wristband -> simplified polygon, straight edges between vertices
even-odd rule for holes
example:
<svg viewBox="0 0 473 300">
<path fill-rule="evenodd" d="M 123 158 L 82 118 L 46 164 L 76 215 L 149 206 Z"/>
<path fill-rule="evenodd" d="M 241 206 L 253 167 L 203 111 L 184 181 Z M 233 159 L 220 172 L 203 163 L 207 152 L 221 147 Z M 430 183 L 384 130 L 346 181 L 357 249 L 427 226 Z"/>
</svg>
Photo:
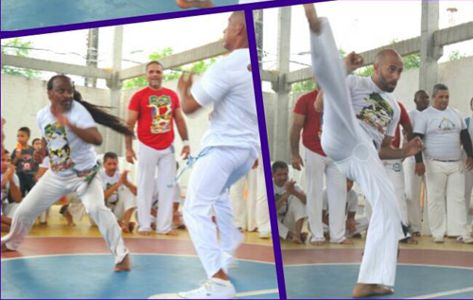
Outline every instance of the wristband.
<svg viewBox="0 0 473 300">
<path fill-rule="evenodd" d="M 183 145 L 184 146 L 190 146 L 189 140 L 184 140 L 182 141 Z"/>
</svg>

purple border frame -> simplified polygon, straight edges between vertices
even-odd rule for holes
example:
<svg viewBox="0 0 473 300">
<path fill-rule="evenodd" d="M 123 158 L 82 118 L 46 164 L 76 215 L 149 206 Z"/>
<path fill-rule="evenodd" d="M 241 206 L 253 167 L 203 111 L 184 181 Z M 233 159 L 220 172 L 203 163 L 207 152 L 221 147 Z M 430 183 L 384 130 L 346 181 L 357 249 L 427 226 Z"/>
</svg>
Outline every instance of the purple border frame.
<svg viewBox="0 0 473 300">
<path fill-rule="evenodd" d="M 268 205 L 269 209 L 274 255 L 279 294 L 279 299 L 287 299 L 284 274 L 282 254 L 278 228 L 276 202 L 274 198 L 274 194 L 271 171 L 271 163 L 267 132 L 266 127 L 266 121 L 263 101 L 262 84 L 260 76 L 257 49 L 253 16 L 252 10 L 246 9 L 245 13 L 248 36 L 249 47 L 251 59 L 251 65 L 257 67 L 252 67 L 253 79 L 254 88 L 260 138 L 260 145 L 262 154 Z"/>
<path fill-rule="evenodd" d="M 195 9 L 153 14 L 148 15 L 96 21 L 74 24 L 60 25 L 40 28 L 24 29 L 12 31 L 0 31 L 0 39 L 10 38 L 51 33 L 78 30 L 101 27 L 113 26 L 161 20 L 229 12 L 240 10 L 244 10 L 247 25 L 251 63 L 252 66 L 258 66 L 258 60 L 253 18 L 252 10 L 259 9 L 274 8 L 298 5 L 308 3 L 325 2 L 333 0 L 274 0 L 259 3 L 243 4 L 239 4 L 203 9 Z M 269 208 L 275 265 L 279 291 L 279 299 L 287 299 L 284 275 L 284 267 L 277 223 L 277 213 L 272 182 L 269 147 L 264 109 L 261 79 L 258 67 L 252 69 L 259 128 L 261 147 L 264 171 L 268 204 Z"/>
</svg>

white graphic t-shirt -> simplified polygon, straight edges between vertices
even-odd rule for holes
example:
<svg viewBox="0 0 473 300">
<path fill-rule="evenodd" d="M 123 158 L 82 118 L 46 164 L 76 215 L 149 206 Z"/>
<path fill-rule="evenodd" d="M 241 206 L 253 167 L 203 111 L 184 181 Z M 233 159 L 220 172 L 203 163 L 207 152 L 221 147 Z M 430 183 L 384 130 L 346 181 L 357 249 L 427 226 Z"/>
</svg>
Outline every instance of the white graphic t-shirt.
<svg viewBox="0 0 473 300">
<path fill-rule="evenodd" d="M 103 189 L 104 191 L 109 189 L 112 186 L 118 182 L 121 174 L 120 173 L 118 169 L 112 176 L 108 176 L 106 172 L 102 169 L 97 173 L 97 174 L 101 180 Z M 119 200 L 118 191 L 122 186 L 114 192 L 109 198 L 105 199 L 107 206 L 109 207 L 117 204 Z"/>
<path fill-rule="evenodd" d="M 432 159 L 449 161 L 450 160 L 460 160 L 462 153 L 460 135 L 460 131 L 467 128 L 464 120 L 460 113 L 455 109 L 448 107 L 444 111 L 431 107 L 429 107 L 420 114 L 420 118 L 417 119 L 414 128 L 414 132 L 419 133 L 424 135 L 424 144 L 425 148 L 424 153 L 427 158 Z"/>
<path fill-rule="evenodd" d="M 400 109 L 392 94 L 381 90 L 373 81 L 370 77 L 362 77 L 353 75 L 349 75 L 346 80 L 352 100 L 352 104 L 356 115 L 362 128 L 366 131 L 379 148 L 385 136 L 389 136 L 394 137 L 396 128 L 400 118 Z"/>
<path fill-rule="evenodd" d="M 279 207 L 278 213 L 277 211 L 279 217 L 282 217 L 286 215 L 289 209 L 290 203 L 293 201 L 300 201 L 298 198 L 293 195 L 290 195 L 287 202 L 280 208 Z M 280 198 L 286 191 L 286 189 L 284 185 L 282 187 L 278 186 L 273 182 L 273 188 L 275 195 L 275 197 L 276 203 Z M 295 190 L 299 192 L 303 192 L 301 188 L 296 184 L 295 186 Z"/>
<path fill-rule="evenodd" d="M 96 165 L 96 154 L 94 146 L 85 142 L 70 130 L 66 127 L 59 124 L 51 112 L 51 104 L 41 109 L 37 114 L 37 122 L 43 136 L 46 140 L 48 149 L 50 169 L 59 175 L 64 176 L 75 174 L 74 169 L 80 171 L 90 169 Z M 97 126 L 90 113 L 79 103 L 73 100 L 71 110 L 65 114 L 71 124 L 83 129 L 91 128 Z"/>
</svg>

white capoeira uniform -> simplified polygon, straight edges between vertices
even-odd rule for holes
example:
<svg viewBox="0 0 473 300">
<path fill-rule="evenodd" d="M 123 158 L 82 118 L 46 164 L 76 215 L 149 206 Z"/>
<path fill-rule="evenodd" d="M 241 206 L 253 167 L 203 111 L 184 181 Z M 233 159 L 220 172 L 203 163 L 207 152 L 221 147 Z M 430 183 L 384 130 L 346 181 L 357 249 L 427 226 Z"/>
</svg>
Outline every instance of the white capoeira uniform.
<svg viewBox="0 0 473 300">
<path fill-rule="evenodd" d="M 14 213 L 16 210 L 19 204 L 20 203 L 10 200 L 9 196 L 10 190 L 10 182 L 7 182 L 4 189 L 3 188 L 1 192 L 2 206 L 2 214 L 5 216 L 12 218 Z M 20 189 L 20 182 L 19 178 L 17 174 L 13 174 L 13 181 L 16 186 Z M 4 173 L 1 174 L 1 179 L 3 180 Z"/>
<path fill-rule="evenodd" d="M 86 143 L 66 127 L 61 126 L 51 112 L 51 106 L 49 105 L 39 111 L 37 115 L 37 121 L 43 137 L 47 140 L 47 144 L 50 161 L 50 168 L 21 202 L 14 216 L 9 234 L 2 238 L 2 242 L 9 250 L 16 250 L 27 235 L 36 217 L 63 196 L 72 192 L 77 192 L 88 214 L 97 225 L 115 259 L 115 263 L 121 262 L 128 253 L 121 235 L 121 231 L 112 212 L 105 205 L 103 192 L 100 177 L 94 176 L 89 183 L 86 175 L 86 170 L 92 170 L 97 165 L 96 153 L 93 145 Z M 71 110 L 65 114 L 71 124 L 80 128 L 91 128 L 97 126 L 89 112 L 79 102 L 73 101 Z"/>
<path fill-rule="evenodd" d="M 330 215 L 332 216 L 329 221 L 330 237 L 331 242 L 338 243 L 345 241 L 345 217 L 344 209 L 346 205 L 346 178 L 337 168 L 332 159 L 326 156 L 321 147 L 320 136 L 322 120 L 322 114 L 315 111 L 314 105 L 317 95 L 315 90 L 300 97 L 296 102 L 293 113 L 305 116 L 302 132 L 302 142 L 304 146 L 304 155 L 307 202 L 306 204 L 309 229 L 311 234 L 310 242 L 325 241 L 322 218 L 322 209 L 323 205 L 321 196 L 324 188 L 324 182 L 327 187 L 330 201 Z"/>
<path fill-rule="evenodd" d="M 125 185 L 121 185 L 109 198 L 105 199 L 107 208 L 108 207 L 111 209 L 118 221 L 122 219 L 126 211 L 133 208 L 136 208 L 136 197 Z M 105 191 L 118 182 L 120 178 L 121 174 L 118 169 L 112 176 L 108 176 L 108 174 L 102 168 L 97 175 L 101 178 L 103 191 Z"/>
<path fill-rule="evenodd" d="M 467 225 L 467 213 L 465 203 L 465 178 L 460 135 L 460 131 L 467 128 L 465 122 L 458 110 L 447 107 L 444 111 L 429 107 L 422 112 L 415 125 L 414 132 L 424 135 L 426 176 L 427 186 L 427 205 L 429 218 L 430 230 L 434 240 L 442 240 L 445 234 L 452 236 L 460 236 L 466 239 L 471 239 Z"/>
<path fill-rule="evenodd" d="M 139 225 L 138 231 L 143 232 L 151 230 L 151 222 L 156 221 L 156 231 L 163 234 L 167 233 L 172 230 L 173 200 L 175 188 L 176 164 L 173 145 L 174 135 L 173 123 L 175 109 L 179 108 L 179 102 L 177 94 L 172 90 L 162 87 L 156 90 L 147 87 L 134 94 L 127 109 L 138 112 L 138 163 L 137 186 L 137 209 Z M 153 193 L 156 183 L 155 179 L 156 169 L 158 173 L 157 187 L 160 197 L 160 207 L 156 220 L 152 219 L 150 213 L 153 201 Z"/>
<path fill-rule="evenodd" d="M 288 198 L 286 203 L 277 211 L 278 217 L 278 229 L 280 238 L 286 240 L 288 236 L 289 232 L 294 232 L 296 224 L 299 220 L 303 220 L 307 218 L 306 205 L 296 197 L 294 195 L 290 195 Z M 287 191 L 284 185 L 282 187 L 278 186 L 273 182 L 273 189 L 275 193 L 275 197 L 276 201 Z M 296 185 L 295 190 L 301 193 L 302 189 Z"/>
<path fill-rule="evenodd" d="M 183 213 L 184 219 L 194 245 L 208 277 L 210 278 L 221 269 L 226 270 L 231 262 L 233 254 L 243 238 L 241 234 L 234 224 L 231 203 L 227 190 L 234 183 L 248 172 L 257 158 L 259 148 L 258 127 L 253 86 L 251 73 L 248 69 L 250 58 L 248 48 L 235 50 L 229 55 L 213 65 L 193 87 L 191 92 L 195 100 L 203 107 L 213 104 L 213 110 L 210 117 L 210 127 L 203 138 L 201 152 L 195 164 L 189 181 L 186 200 Z M 215 212 L 220 239 L 218 242 L 216 226 L 211 219 L 212 209 Z"/>
<path fill-rule="evenodd" d="M 325 94 L 324 109 L 324 121 L 322 133 L 322 146 L 327 155 L 333 159 L 339 169 L 347 178 L 355 180 L 371 205 L 373 212 L 370 220 L 363 258 L 358 279 L 359 283 L 393 286 L 395 279 L 399 230 L 401 223 L 401 217 L 394 190 L 383 165 L 373 144 L 380 145 L 385 136 L 373 126 L 381 126 L 389 136 L 393 136 L 397 124 L 399 120 L 399 115 L 392 95 L 379 89 L 371 78 L 363 78 L 352 76 L 347 78 L 327 19 L 322 18 L 322 31 L 320 35 L 311 32 L 312 63 L 315 77 Z M 364 122 L 373 122 L 377 125 L 370 125 Z M 359 116 L 361 120 L 357 120 L 355 113 Z"/>
<path fill-rule="evenodd" d="M 419 176 L 415 173 L 415 157 L 409 157 L 404 160 L 403 166 L 404 168 L 404 174 L 406 194 L 407 206 L 408 223 L 410 227 L 411 232 L 422 232 L 422 216 L 420 204 L 421 190 L 423 182 L 425 183 L 425 175 Z M 415 109 L 410 112 L 409 114 L 412 126 L 414 128 L 416 120 L 418 119 L 421 112 Z"/>
<path fill-rule="evenodd" d="M 347 191 L 346 204 L 346 210 L 345 208 L 346 215 L 349 213 L 357 213 L 358 209 L 358 194 L 352 189 Z M 361 234 L 367 230 L 369 220 L 365 217 L 360 217 L 355 219 L 356 224 L 355 231 L 350 233 L 346 230 L 345 234 L 348 238 L 356 234 Z M 330 204 L 329 203 L 327 189 L 324 189 L 323 194 L 323 210 L 328 212 Z M 324 224 L 324 232 L 329 232 L 329 228 L 327 224 Z M 330 220 L 330 213 L 329 218 Z"/>
<path fill-rule="evenodd" d="M 269 237 L 271 232 L 270 227 L 268 203 L 266 193 L 264 173 L 262 165 L 262 160 L 260 156 L 258 167 L 255 169 L 251 169 L 248 174 L 236 182 L 230 189 L 230 195 L 232 202 L 232 206 L 235 216 L 235 225 L 243 230 L 253 231 L 258 230 L 261 237 Z M 245 198 L 245 194 L 248 196 Z"/>
</svg>

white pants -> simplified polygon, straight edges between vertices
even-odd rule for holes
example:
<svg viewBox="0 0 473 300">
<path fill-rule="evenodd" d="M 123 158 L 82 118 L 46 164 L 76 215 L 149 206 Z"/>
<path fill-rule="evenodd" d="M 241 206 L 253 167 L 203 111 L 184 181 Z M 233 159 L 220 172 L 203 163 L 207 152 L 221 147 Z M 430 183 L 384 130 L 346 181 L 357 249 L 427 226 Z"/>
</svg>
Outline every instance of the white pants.
<svg viewBox="0 0 473 300">
<path fill-rule="evenodd" d="M 117 220 L 121 221 L 126 211 L 130 210 L 128 209 L 136 208 L 136 197 L 127 187 L 123 186 L 118 189 L 118 202 L 110 207 L 115 216 Z"/>
<path fill-rule="evenodd" d="M 386 173 L 385 169 L 371 140 L 360 126 L 354 112 L 348 90 L 345 84 L 345 72 L 327 20 L 322 17 L 322 31 L 319 36 L 311 32 L 312 63 L 315 77 L 324 93 L 324 118 L 322 140 L 322 145 L 325 153 L 335 161 L 340 170 L 347 177 L 356 181 L 361 190 L 371 205 L 373 212 L 370 220 L 363 257 L 357 282 L 369 284 L 381 284 L 393 287 L 395 279 L 399 228 L 401 224 L 401 216 L 394 189 Z"/>
<path fill-rule="evenodd" d="M 222 268 L 225 272 L 233 258 L 233 254 L 243 238 L 241 233 L 235 226 L 228 190 L 229 187 L 248 172 L 256 159 L 257 155 L 250 149 L 226 147 L 215 147 L 204 150 L 208 152 L 198 159 L 193 167 L 192 173 L 189 180 L 186 202 L 184 204 L 183 216 L 194 246 L 209 279 Z M 212 211 L 215 212 L 220 239 L 217 239 L 217 228 L 211 219 Z"/>
<path fill-rule="evenodd" d="M 235 225 L 244 230 L 253 231 L 257 229 L 260 234 L 264 235 L 268 235 L 271 233 L 269 216 L 269 211 L 265 185 L 265 180 L 261 157 L 260 156 L 258 167 L 249 171 L 247 175 L 238 180 L 230 189 L 230 195 L 232 202 L 232 206 L 235 217 Z M 245 200 L 245 190 L 247 195 Z"/>
<path fill-rule="evenodd" d="M 382 160 L 387 174 L 393 186 L 395 191 L 395 195 L 397 200 L 401 215 L 401 220 L 404 225 L 408 227 L 408 220 L 407 203 L 405 191 L 404 176 L 402 161 L 401 159 L 392 159 L 388 160 Z M 400 240 L 401 240 L 407 237 L 401 228 L 399 232 L 399 236 Z"/>
<path fill-rule="evenodd" d="M 19 205 L 19 203 L 14 202 L 12 203 L 3 204 L 2 209 L 3 215 L 9 217 L 9 218 L 13 218 L 15 212 Z"/>
<path fill-rule="evenodd" d="M 243 230 L 248 230 L 248 221 L 249 208 L 248 210 L 249 203 L 249 199 L 245 197 L 245 190 L 248 191 L 248 178 L 249 174 L 240 179 L 231 187 L 230 192 L 230 196 L 232 204 L 232 208 L 234 212 L 234 220 L 236 227 L 240 228 Z M 249 229 L 253 230 L 254 228 Z"/>
<path fill-rule="evenodd" d="M 292 196 L 287 200 L 289 201 L 288 205 L 288 209 L 285 215 L 281 216 L 278 216 L 278 224 L 279 236 L 283 239 L 287 239 L 288 234 L 290 231 L 294 232 L 295 230 L 296 224 L 299 220 L 307 218 L 306 207 L 299 199 Z"/>
<path fill-rule="evenodd" d="M 162 150 L 157 150 L 139 142 L 138 151 L 138 166 L 139 170 L 137 176 L 137 208 L 139 224 L 139 231 L 150 231 L 152 222 L 150 213 L 153 201 L 153 191 L 154 191 L 156 168 L 158 169 L 158 174 L 157 185 L 159 197 L 159 208 L 156 223 L 156 231 L 159 233 L 166 233 L 172 230 L 173 203 L 173 199 L 175 191 L 176 162 L 175 160 L 172 146 Z"/>
<path fill-rule="evenodd" d="M 449 236 L 462 236 L 466 238 L 469 234 L 467 226 L 467 214 L 465 204 L 464 191 L 465 178 L 463 161 L 451 162 L 443 162 L 431 160 L 426 160 L 427 202 L 430 228 L 433 238 L 443 238 L 446 233 Z"/>
<path fill-rule="evenodd" d="M 412 232 L 422 232 L 422 215 L 420 203 L 421 203 L 421 192 L 422 182 L 425 181 L 425 177 L 415 174 L 415 160 L 412 158 L 407 158 L 404 162 L 405 186 L 407 206 L 408 223 Z"/>
<path fill-rule="evenodd" d="M 306 148 L 305 151 L 305 169 L 307 188 L 307 213 L 309 225 L 311 232 L 311 241 L 321 241 L 325 240 L 323 233 L 322 213 L 323 205 L 324 173 L 326 180 L 328 202 L 330 219 L 329 220 L 329 226 L 330 238 L 332 242 L 342 242 L 345 238 L 345 214 L 347 193 L 346 190 L 346 178 L 338 169 L 333 161 L 329 158 L 318 154 Z"/>
<path fill-rule="evenodd" d="M 105 206 L 104 195 L 99 177 L 97 175 L 86 188 L 84 178 L 80 178 L 75 175 L 64 177 L 57 176 L 53 171 L 48 170 L 27 195 L 20 204 L 14 216 L 9 234 L 2 238 L 2 244 L 6 244 L 7 248 L 13 250 L 17 249 L 29 231 L 36 217 L 63 196 L 72 192 L 79 190 L 79 196 L 84 206 L 92 220 L 96 223 L 109 249 L 115 257 L 115 263 L 121 262 L 128 252 L 121 235 L 121 231 L 112 212 Z"/>
</svg>

